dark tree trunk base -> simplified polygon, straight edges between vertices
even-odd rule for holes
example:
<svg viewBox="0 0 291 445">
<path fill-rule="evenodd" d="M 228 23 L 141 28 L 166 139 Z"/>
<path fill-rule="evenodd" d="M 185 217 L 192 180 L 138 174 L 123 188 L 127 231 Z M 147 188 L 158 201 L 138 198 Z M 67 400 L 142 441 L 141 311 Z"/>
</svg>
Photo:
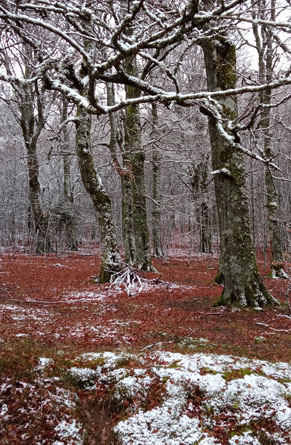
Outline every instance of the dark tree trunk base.
<svg viewBox="0 0 291 445">
<path fill-rule="evenodd" d="M 243 287 L 233 285 L 225 286 L 222 294 L 215 303 L 214 306 L 225 306 L 242 308 L 249 307 L 264 307 L 270 305 L 274 306 L 280 304 L 267 290 L 259 274 L 260 273 L 256 273 L 252 281 L 250 281 Z"/>
</svg>

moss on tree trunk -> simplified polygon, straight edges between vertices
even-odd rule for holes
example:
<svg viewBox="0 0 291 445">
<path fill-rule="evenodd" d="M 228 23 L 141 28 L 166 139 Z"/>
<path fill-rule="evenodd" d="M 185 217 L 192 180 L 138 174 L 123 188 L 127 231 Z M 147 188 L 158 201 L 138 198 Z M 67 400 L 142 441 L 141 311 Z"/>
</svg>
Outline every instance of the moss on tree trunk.
<svg viewBox="0 0 291 445">
<path fill-rule="evenodd" d="M 117 244 L 115 227 L 114 225 L 110 199 L 103 186 L 101 180 L 96 171 L 94 166 L 94 162 L 90 146 L 90 140 L 91 118 L 85 110 L 78 108 L 78 119 L 76 123 L 76 148 L 79 166 L 83 183 L 86 190 L 89 194 L 93 202 L 99 221 L 101 231 L 102 253 L 102 258 L 101 267 L 99 275 L 99 280 L 101 283 L 108 282 L 113 274 L 121 269 L 122 263 Z"/>
<path fill-rule="evenodd" d="M 261 306 L 278 303 L 267 290 L 258 271 L 250 231 L 248 201 L 245 186 L 245 173 L 243 155 L 232 146 L 231 140 L 224 137 L 219 128 L 217 118 L 211 115 L 209 119 L 209 131 L 212 150 L 212 164 L 215 171 L 225 168 L 230 174 L 221 173 L 215 174 L 215 192 L 218 217 L 220 241 L 219 276 L 219 281 L 223 283 L 224 287 L 222 295 L 217 302 L 218 305 L 242 306 Z M 221 36 L 219 41 L 209 41 L 203 45 L 208 85 L 209 90 L 224 90 L 236 87 L 236 47 L 226 37 Z M 222 111 L 222 119 L 233 119 L 237 117 L 237 105 L 234 97 L 219 101 Z M 230 134 L 226 126 L 225 127 L 229 138 L 234 138 L 235 134 Z"/>
<path fill-rule="evenodd" d="M 124 220 L 123 231 L 124 235 L 127 239 L 125 245 L 129 247 L 128 253 L 132 262 L 139 268 L 145 270 L 152 270 L 151 260 L 149 234 L 147 220 L 146 202 L 145 193 L 145 184 L 144 163 L 145 157 L 142 146 L 141 135 L 140 113 L 138 105 L 131 105 L 126 108 L 125 115 L 125 152 L 123 157 L 124 169 L 126 173 L 124 180 L 126 187 L 122 190 L 128 192 L 122 205 L 127 207 L 123 209 Z M 137 69 L 135 56 L 128 59 L 125 64 L 127 73 L 132 75 L 136 73 Z M 136 87 L 126 86 L 126 99 L 138 97 L 141 93 Z"/>
</svg>

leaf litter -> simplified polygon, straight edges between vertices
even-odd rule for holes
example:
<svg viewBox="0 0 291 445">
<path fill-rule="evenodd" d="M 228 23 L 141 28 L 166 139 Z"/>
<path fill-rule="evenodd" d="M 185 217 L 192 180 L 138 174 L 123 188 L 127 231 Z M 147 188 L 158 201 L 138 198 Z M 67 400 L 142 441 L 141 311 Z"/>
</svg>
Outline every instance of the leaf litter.
<svg viewBox="0 0 291 445">
<path fill-rule="evenodd" d="M 159 445 L 202 444 L 291 444 L 291 373 L 290 360 L 291 320 L 285 312 L 285 307 L 269 309 L 259 312 L 250 310 L 234 313 L 226 308 L 211 308 L 212 303 L 222 290 L 214 284 L 215 268 L 208 268 L 198 260 L 191 265 L 181 257 L 155 264 L 160 274 L 141 274 L 134 287 L 128 279 L 128 270 L 116 285 L 100 285 L 92 282 L 92 277 L 100 263 L 99 255 L 77 255 L 56 259 L 55 255 L 44 258 L 19 255 L 3 255 L 2 282 L 0 286 L 0 443 L 49 444 L 155 444 Z M 284 302 L 286 286 L 283 280 L 264 279 L 275 296 Z"/>
</svg>

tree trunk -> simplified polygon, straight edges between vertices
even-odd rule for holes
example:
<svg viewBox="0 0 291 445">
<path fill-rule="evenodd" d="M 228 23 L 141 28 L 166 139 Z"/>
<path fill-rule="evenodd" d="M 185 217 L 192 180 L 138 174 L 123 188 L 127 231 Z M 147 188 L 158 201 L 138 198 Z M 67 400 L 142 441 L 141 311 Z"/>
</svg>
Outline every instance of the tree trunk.
<svg viewBox="0 0 291 445">
<path fill-rule="evenodd" d="M 271 249 L 271 273 L 274 278 L 289 278 L 283 269 L 284 263 L 283 252 L 280 234 L 279 214 L 279 198 L 272 172 L 271 167 L 265 166 L 266 201 L 268 224 L 268 231 Z M 259 32 L 258 24 L 254 23 L 253 28 L 259 60 L 259 82 L 263 84 L 271 82 L 273 77 L 273 64 L 274 60 L 272 36 L 267 27 L 263 27 L 261 32 L 263 41 L 262 43 Z M 261 117 L 260 126 L 263 132 L 263 146 L 265 158 L 273 158 L 272 139 L 272 135 L 270 130 L 271 118 L 271 110 L 269 106 L 272 101 L 271 89 L 267 89 L 260 93 L 260 103 L 268 106 L 263 108 Z M 271 0 L 270 9 L 270 20 L 275 21 L 275 16 L 276 0 Z M 258 11 L 259 18 L 266 19 L 266 8 L 262 6 Z M 253 18 L 256 19 L 256 5 L 253 5 Z"/>
<path fill-rule="evenodd" d="M 130 265 L 135 264 L 135 251 L 136 253 L 135 243 L 133 221 L 133 202 L 131 182 L 133 178 L 133 174 L 131 170 L 130 163 L 124 149 L 123 142 L 122 133 L 120 129 L 120 122 L 117 113 L 110 113 L 109 117 L 110 125 L 110 136 L 109 147 L 113 162 L 120 176 L 122 191 L 122 227 L 123 241 L 125 249 L 125 262 Z M 107 101 L 108 106 L 111 106 L 115 104 L 115 93 L 113 83 L 106 83 Z M 124 167 L 120 165 L 119 158 L 117 151 L 117 146 L 120 145 L 120 150 L 122 154 Z"/>
<path fill-rule="evenodd" d="M 153 198 L 152 221 L 152 227 L 153 249 L 153 255 L 158 258 L 163 258 L 164 256 L 162 244 L 161 233 L 161 211 L 159 202 L 160 198 L 160 157 L 158 152 L 158 148 L 153 141 L 152 148 L 152 159 L 153 167 L 152 176 L 153 186 L 152 194 Z M 152 106 L 152 120 L 153 130 L 150 136 L 154 139 L 157 135 L 157 131 L 156 129 L 158 122 L 157 104 L 156 106 L 155 102 Z"/>
<path fill-rule="evenodd" d="M 39 178 L 39 168 L 37 156 L 36 151 L 36 146 L 31 142 L 25 143 L 28 156 L 28 164 L 29 186 L 29 193 L 33 217 L 36 240 L 36 253 L 38 254 L 50 251 L 49 224 L 49 216 L 47 215 L 45 216 L 42 210 L 40 199 L 40 186 L 38 178 Z"/>
<path fill-rule="evenodd" d="M 31 205 L 36 241 L 35 249 L 37 254 L 38 254 L 50 251 L 49 226 L 49 215 L 44 215 L 42 208 L 40 197 L 39 170 L 39 165 L 37 155 L 37 142 L 42 128 L 44 124 L 40 109 L 42 106 L 40 99 L 38 102 L 38 109 L 39 113 L 38 120 L 38 124 L 36 127 L 36 121 L 37 119 L 34 114 L 34 102 L 36 99 L 36 93 L 31 85 L 24 85 L 21 90 L 17 91 L 17 95 L 20 114 L 20 118 L 19 122 L 21 127 L 27 153 L 27 159 L 29 183 L 29 194 Z"/>
<path fill-rule="evenodd" d="M 125 217 L 123 223 L 124 233 L 127 239 L 125 245 L 131 246 L 128 251 L 131 257 L 131 247 L 134 248 L 134 258 L 129 257 L 133 263 L 139 268 L 143 270 L 152 270 L 150 250 L 149 231 L 148 232 L 145 190 L 145 183 L 144 166 L 145 156 L 142 148 L 140 114 L 138 105 L 131 105 L 126 108 L 125 115 L 125 153 L 123 154 L 124 182 L 123 191 L 128 192 L 123 201 L 124 206 L 123 213 Z M 126 69 L 128 74 L 135 74 L 137 69 L 135 56 L 126 61 Z M 138 97 L 140 93 L 138 89 L 130 86 L 126 86 L 126 99 Z M 134 238 L 134 246 L 132 246 L 132 240 L 131 227 L 133 228 Z"/>
<path fill-rule="evenodd" d="M 195 204 L 198 226 L 199 224 L 200 246 L 200 251 L 203 253 L 211 253 L 212 249 L 211 216 L 210 218 L 209 203 L 209 198 L 207 180 L 208 172 L 208 168 L 209 160 L 207 155 L 204 159 L 197 162 L 192 162 L 189 169 L 190 183 L 194 202 L 198 199 L 199 205 Z"/>
<path fill-rule="evenodd" d="M 78 119 L 76 123 L 76 148 L 79 166 L 83 183 L 86 190 L 89 194 L 93 202 L 98 217 L 101 231 L 102 251 L 102 261 L 99 276 L 99 282 L 103 283 L 109 281 L 112 274 L 120 270 L 122 266 L 122 262 L 117 244 L 116 233 L 112 214 L 111 201 L 102 184 L 101 179 L 95 169 L 94 162 L 90 146 L 91 117 L 86 111 L 79 107 L 77 111 L 77 115 Z"/>
<path fill-rule="evenodd" d="M 63 134 L 63 144 L 62 148 L 63 166 L 63 171 L 64 175 L 63 180 L 64 197 L 64 201 L 62 204 L 62 212 L 61 216 L 65 231 L 65 236 L 66 248 L 74 251 L 78 250 L 78 243 L 76 229 L 76 223 L 74 215 L 74 208 L 73 210 L 74 198 L 72 189 L 71 178 L 71 158 L 69 152 L 69 136 L 67 126 L 68 125 L 63 123 L 68 119 L 68 114 L 67 110 L 68 106 L 66 98 L 62 98 L 62 120 L 63 126 L 62 130 Z"/>
<path fill-rule="evenodd" d="M 278 303 L 267 290 L 258 271 L 254 251 L 251 240 L 248 203 L 245 186 L 245 174 L 243 156 L 231 145 L 231 140 L 222 136 L 219 125 L 224 125 L 212 114 L 208 116 L 210 138 L 212 150 L 212 162 L 214 171 L 221 172 L 214 175 L 216 201 L 218 217 L 220 241 L 220 250 L 218 282 L 223 283 L 224 287 L 222 295 L 216 304 L 242 307 L 247 306 L 261 306 Z M 210 91 L 223 90 L 236 87 L 236 48 L 225 35 L 220 37 L 213 41 L 207 41 L 203 45 L 208 87 Z M 220 111 L 224 120 L 237 118 L 237 106 L 235 98 L 227 98 L 219 100 Z M 228 133 L 228 137 L 234 140 L 237 135 Z M 230 131 L 225 127 L 225 131 Z"/>
</svg>

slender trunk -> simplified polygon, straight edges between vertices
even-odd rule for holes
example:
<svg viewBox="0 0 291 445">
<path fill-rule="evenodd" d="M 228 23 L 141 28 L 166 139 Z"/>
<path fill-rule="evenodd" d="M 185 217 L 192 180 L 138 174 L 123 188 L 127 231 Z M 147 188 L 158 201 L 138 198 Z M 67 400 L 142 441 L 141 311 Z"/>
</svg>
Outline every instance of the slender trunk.
<svg viewBox="0 0 291 445">
<path fill-rule="evenodd" d="M 273 277 L 287 278 L 287 276 L 283 269 L 284 258 L 280 234 L 279 211 L 279 198 L 274 178 L 273 177 L 271 167 L 265 167 L 265 174 L 266 196 L 266 202 L 268 222 L 268 227 L 271 249 L 271 272 Z M 260 81 L 267 83 L 272 81 L 273 73 L 273 51 L 272 36 L 268 30 L 263 28 L 266 50 L 266 55 L 265 59 L 259 66 L 259 73 Z M 264 153 L 266 158 L 273 158 L 272 135 L 270 130 L 271 118 L 271 111 L 270 107 L 265 107 L 262 112 L 261 127 L 263 131 L 263 137 Z M 271 90 L 267 88 L 261 95 L 261 102 L 266 105 L 270 105 L 272 101 Z M 275 21 L 275 12 L 276 0 L 271 0 L 271 5 L 270 20 Z"/>
<path fill-rule="evenodd" d="M 209 161 L 207 156 L 205 159 L 196 163 L 193 162 L 190 166 L 189 171 L 190 181 L 194 203 L 198 198 L 199 204 L 195 204 L 196 210 L 197 220 L 199 227 L 200 243 L 200 252 L 207 253 L 211 253 L 212 249 L 211 216 L 210 218 L 209 204 L 209 200 L 207 180 L 208 165 Z"/>
<path fill-rule="evenodd" d="M 272 172 L 271 167 L 266 166 L 265 171 L 266 204 L 267 212 L 267 219 L 268 231 L 271 249 L 271 273 L 273 277 L 288 278 L 283 269 L 283 265 L 284 261 L 280 233 L 280 228 L 278 212 L 279 210 L 279 198 Z M 260 34 L 259 26 L 254 20 L 253 25 L 253 31 L 255 39 L 259 62 L 259 82 L 262 84 L 271 82 L 273 75 L 273 49 L 272 36 L 267 28 L 262 25 Z M 273 158 L 272 137 L 270 129 L 271 117 L 271 110 L 269 106 L 272 100 L 270 88 L 260 92 L 260 103 L 266 105 L 263 109 L 260 124 L 263 134 L 263 149 L 266 158 Z M 275 21 L 275 14 L 276 0 L 271 0 L 270 4 L 270 17 L 265 16 L 269 13 L 266 9 L 266 5 L 257 5 L 253 2 L 253 19 L 261 18 L 262 19 L 271 18 L 269 19 Z"/>
<path fill-rule="evenodd" d="M 42 209 L 40 198 L 39 170 L 39 167 L 36 150 L 36 145 L 30 141 L 25 143 L 26 148 L 28 157 L 28 165 L 29 187 L 29 193 L 31 205 L 34 224 L 35 233 L 36 237 L 36 253 L 38 254 L 50 251 L 50 242 L 48 228 L 49 230 L 49 216 L 45 216 Z"/>
<path fill-rule="evenodd" d="M 209 210 L 208 197 L 204 197 L 202 198 L 201 209 L 201 224 L 200 245 L 200 251 L 203 253 L 211 253 L 212 251 L 212 245 L 211 226 L 211 222 Z"/>
<path fill-rule="evenodd" d="M 133 203 L 132 188 L 131 183 L 132 179 L 126 174 L 121 176 L 122 186 L 122 221 L 123 237 L 125 252 L 125 261 L 130 265 L 134 265 L 136 262 L 136 251 L 135 236 L 133 222 Z M 126 169 L 123 170 L 126 171 Z"/>
<path fill-rule="evenodd" d="M 39 116 L 39 128 L 36 128 L 36 118 L 34 114 L 34 103 L 36 94 L 33 90 L 31 85 L 26 85 L 18 94 L 20 117 L 20 123 L 27 153 L 27 158 L 29 185 L 29 192 L 36 239 L 36 254 L 47 252 L 50 250 L 50 242 L 48 230 L 49 226 L 49 216 L 44 214 L 42 208 L 40 196 L 39 171 L 39 165 L 37 155 L 37 143 L 42 127 L 42 120 Z"/>
<path fill-rule="evenodd" d="M 111 201 L 102 184 L 101 179 L 95 169 L 94 162 L 90 146 L 90 140 L 91 118 L 86 111 L 79 107 L 77 111 L 77 115 L 78 119 L 76 123 L 76 148 L 78 161 L 82 179 L 85 188 L 92 200 L 98 217 L 101 231 L 102 249 L 102 262 L 98 280 L 102 283 L 109 281 L 112 274 L 120 270 L 122 265 L 121 259 L 117 244 L 116 233 L 112 214 Z"/>
<path fill-rule="evenodd" d="M 224 125 L 211 113 L 208 119 L 209 125 L 209 131 L 212 150 L 212 162 L 214 171 L 220 171 L 224 168 L 227 173 L 222 172 L 215 175 L 215 191 L 219 225 L 220 245 L 219 274 L 216 280 L 224 284 L 222 296 L 218 300 L 217 304 L 236 306 L 260 306 L 276 303 L 265 287 L 258 271 L 254 251 L 251 240 L 248 203 L 245 185 L 245 174 L 243 157 L 221 133 L 219 125 Z M 205 42 L 203 45 L 208 87 L 210 91 L 236 88 L 236 48 L 226 36 L 220 36 L 219 40 Z M 237 115 L 237 106 L 235 98 L 228 98 L 219 100 L 223 119 L 235 119 Z M 230 133 L 229 138 L 234 138 L 239 136 Z M 224 130 L 229 131 L 225 126 Z"/>
<path fill-rule="evenodd" d="M 68 125 L 64 124 L 62 129 L 63 135 L 62 160 L 63 158 L 63 179 L 64 201 L 62 207 L 61 221 L 65 229 L 65 233 L 66 247 L 71 250 L 78 250 L 78 245 L 76 229 L 76 223 L 74 215 L 74 211 L 73 206 L 74 202 L 74 198 L 72 190 L 71 177 L 71 164 L 69 137 L 67 126 Z M 68 113 L 67 109 L 68 107 L 67 100 L 63 97 L 62 104 L 62 123 L 66 122 L 68 117 Z"/>
<path fill-rule="evenodd" d="M 153 255 L 158 258 L 163 258 L 164 256 L 162 244 L 161 233 L 161 211 L 159 202 L 160 198 L 160 158 L 157 147 L 153 141 L 152 148 L 152 158 L 153 168 L 152 172 L 153 190 L 153 198 L 152 221 L 152 227 L 153 249 Z M 152 104 L 152 120 L 153 130 L 150 136 L 154 139 L 157 135 L 157 131 L 156 129 L 158 122 L 157 104 Z"/>
</svg>

